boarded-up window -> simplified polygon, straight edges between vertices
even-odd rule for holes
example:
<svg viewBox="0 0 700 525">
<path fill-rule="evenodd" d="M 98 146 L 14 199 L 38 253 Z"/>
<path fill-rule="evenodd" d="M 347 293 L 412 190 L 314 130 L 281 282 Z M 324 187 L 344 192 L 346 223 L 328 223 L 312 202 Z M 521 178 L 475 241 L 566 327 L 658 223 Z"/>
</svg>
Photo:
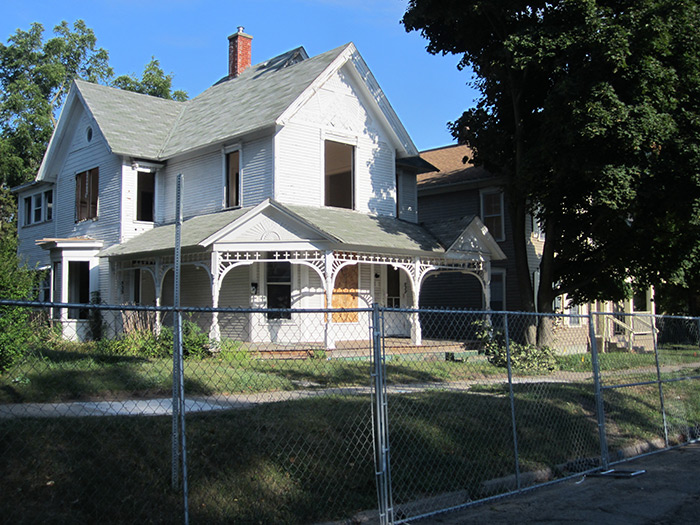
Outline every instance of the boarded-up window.
<svg viewBox="0 0 700 525">
<path fill-rule="evenodd" d="M 325 141 L 324 150 L 325 161 L 324 178 L 325 197 L 324 202 L 325 206 L 329 206 L 350 209 L 354 209 L 354 183 L 353 168 L 354 146 L 330 141 Z"/>
<path fill-rule="evenodd" d="M 75 221 L 79 222 L 90 219 L 96 219 L 98 210 L 99 178 L 99 168 L 95 168 L 76 175 L 76 216 Z"/>
<path fill-rule="evenodd" d="M 358 308 L 359 303 L 358 296 L 358 265 L 353 265 L 342 268 L 335 280 L 335 287 L 333 293 L 332 308 Z M 358 312 L 333 312 L 333 322 L 338 323 L 358 322 Z"/>
</svg>

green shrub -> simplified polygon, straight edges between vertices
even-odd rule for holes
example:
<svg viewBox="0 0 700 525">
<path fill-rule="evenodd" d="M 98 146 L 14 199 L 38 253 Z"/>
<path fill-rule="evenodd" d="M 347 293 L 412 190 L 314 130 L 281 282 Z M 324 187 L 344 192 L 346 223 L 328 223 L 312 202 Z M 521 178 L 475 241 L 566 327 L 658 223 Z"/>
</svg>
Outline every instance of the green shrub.
<svg viewBox="0 0 700 525">
<path fill-rule="evenodd" d="M 539 347 L 531 344 L 524 344 L 509 339 L 509 345 L 511 368 L 515 370 L 526 371 L 537 371 L 541 372 L 554 370 L 556 366 L 555 352 L 548 346 Z M 500 330 L 494 330 L 488 321 L 478 321 L 474 323 L 477 329 L 476 337 L 481 343 L 481 350 L 486 356 L 490 363 L 498 367 L 508 367 L 508 354 L 505 335 Z"/>
<path fill-rule="evenodd" d="M 242 347 L 242 343 L 239 341 L 228 339 L 223 339 L 218 345 L 220 359 L 228 363 L 242 365 L 248 364 L 251 360 L 251 356 L 249 351 Z"/>
</svg>

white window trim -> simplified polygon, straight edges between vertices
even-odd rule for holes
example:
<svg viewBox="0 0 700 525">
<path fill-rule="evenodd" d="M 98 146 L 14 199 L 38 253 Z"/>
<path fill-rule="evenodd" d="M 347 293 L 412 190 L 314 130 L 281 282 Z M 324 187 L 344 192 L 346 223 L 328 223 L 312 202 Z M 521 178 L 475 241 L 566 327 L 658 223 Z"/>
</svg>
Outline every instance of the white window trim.
<svg viewBox="0 0 700 525">
<path fill-rule="evenodd" d="M 333 131 L 321 130 L 320 143 L 320 157 L 321 155 L 320 170 L 321 206 L 326 207 L 325 202 L 325 168 L 326 164 L 325 160 L 325 142 L 329 141 L 338 143 L 348 145 L 353 147 L 352 164 L 352 187 L 353 191 L 352 200 L 352 210 L 358 210 L 358 175 L 357 171 L 358 161 L 359 137 L 355 135 L 340 133 Z"/>
<path fill-rule="evenodd" d="M 54 213 L 53 206 L 55 202 L 55 193 L 53 188 L 44 189 L 27 194 L 24 194 L 19 201 L 19 205 L 21 206 L 20 215 L 22 219 L 22 226 L 25 227 L 43 223 L 52 222 Z M 41 215 L 40 220 L 34 220 L 35 204 L 36 197 L 39 197 L 41 205 Z M 50 191 L 52 195 L 52 217 L 48 220 L 48 202 L 45 195 Z M 27 210 L 27 199 L 29 199 L 29 210 Z M 30 221 L 26 221 L 28 217 Z"/>
<path fill-rule="evenodd" d="M 222 197 L 221 206 L 222 210 L 239 208 L 243 206 L 242 181 L 243 177 L 242 166 L 242 147 L 240 143 L 230 144 L 221 148 L 222 179 L 221 177 L 222 184 L 221 193 Z M 232 207 L 227 207 L 227 181 L 228 177 L 227 162 L 227 155 L 237 151 L 238 151 L 238 171 L 239 175 L 237 192 L 239 201 L 238 206 Z"/>
<path fill-rule="evenodd" d="M 501 232 L 493 232 L 489 230 L 492 235 L 497 242 L 501 242 L 505 241 L 505 218 L 504 195 L 503 189 L 498 187 L 494 187 L 490 188 L 485 188 L 480 190 L 480 217 L 483 223 L 485 222 L 484 209 L 484 195 L 499 194 L 500 198 L 500 206 L 501 228 Z M 496 215 L 490 215 L 491 217 Z"/>
</svg>

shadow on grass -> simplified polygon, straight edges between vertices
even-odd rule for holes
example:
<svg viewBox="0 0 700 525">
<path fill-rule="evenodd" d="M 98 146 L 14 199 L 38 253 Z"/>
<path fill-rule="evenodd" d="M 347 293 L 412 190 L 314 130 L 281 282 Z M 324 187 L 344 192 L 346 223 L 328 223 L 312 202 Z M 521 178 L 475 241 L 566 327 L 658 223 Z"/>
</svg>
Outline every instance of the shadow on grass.
<svg viewBox="0 0 700 525">
<path fill-rule="evenodd" d="M 191 520 L 195 523 L 304 523 L 347 518 L 359 511 L 376 508 L 370 397 L 334 395 L 257 406 L 248 410 L 187 415 L 187 433 Z M 161 417 L 111 417 L 50 420 L 3 420 L 0 427 L 0 467 L 5 474 L 0 481 L 0 513 L 11 522 L 181 522 L 181 497 L 170 490 L 170 419 Z M 389 422 L 394 500 L 398 505 L 454 491 L 466 491 L 473 500 L 490 494 L 483 482 L 515 473 L 515 459 L 509 397 L 501 385 L 492 385 L 477 392 L 434 390 L 389 395 Z M 514 386 L 521 472 L 549 468 L 556 476 L 589 466 L 599 455 L 598 431 L 594 411 L 595 402 L 590 384 L 531 383 Z M 656 428 L 650 410 L 622 393 L 613 396 L 616 424 L 634 428 L 625 439 L 632 441 Z"/>
</svg>

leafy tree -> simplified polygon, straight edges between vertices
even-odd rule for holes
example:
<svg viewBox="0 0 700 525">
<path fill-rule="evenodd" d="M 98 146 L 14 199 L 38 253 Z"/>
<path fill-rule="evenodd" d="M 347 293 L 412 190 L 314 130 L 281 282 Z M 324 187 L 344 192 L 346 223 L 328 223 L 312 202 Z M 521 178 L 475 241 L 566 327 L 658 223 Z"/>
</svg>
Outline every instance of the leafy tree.
<svg viewBox="0 0 700 525">
<path fill-rule="evenodd" d="M 55 37 L 43 42 L 43 25 L 34 22 L 28 31 L 19 30 L 8 39 L 8 45 L 0 44 L 0 184 L 11 187 L 31 180 L 37 171 L 56 122 L 55 115 L 62 104 L 73 80 L 78 77 L 93 82 L 103 82 L 113 74 L 108 64 L 108 52 L 96 46 L 96 37 L 81 19 L 73 24 L 72 30 L 65 21 L 54 28 Z"/>
<path fill-rule="evenodd" d="M 187 93 L 181 90 L 172 91 L 172 74 L 165 74 L 161 67 L 158 60 L 152 57 L 150 62 L 146 65 L 140 79 L 133 75 L 123 75 L 118 77 L 113 81 L 112 86 L 130 91 L 149 95 L 161 98 L 179 101 L 184 101 L 188 98 Z"/>
<path fill-rule="evenodd" d="M 629 294 L 630 280 L 637 285 L 657 284 L 666 280 L 684 281 L 697 256 L 700 236 L 700 33 L 700 7 L 693 0 L 411 0 L 402 22 L 407 30 L 419 30 L 428 40 L 428 52 L 461 54 L 460 68 L 472 68 L 480 95 L 477 105 L 450 124 L 454 137 L 475 149 L 475 162 L 506 176 L 506 196 L 511 216 L 519 283 L 526 310 L 551 311 L 554 297 L 567 292 L 576 303 L 596 299 L 619 299 Z M 545 227 L 546 239 L 541 264 L 537 306 L 528 272 L 525 229 L 527 213 L 536 214 Z"/>
<path fill-rule="evenodd" d="M 41 275 L 19 264 L 16 249 L 16 240 L 14 236 L 4 235 L 0 237 L 0 298 L 12 300 L 31 300 L 35 298 L 38 281 Z M 0 306 L 0 374 L 6 370 L 23 355 L 32 339 L 34 332 L 31 322 L 31 313 L 29 309 L 11 306 Z"/>
</svg>

